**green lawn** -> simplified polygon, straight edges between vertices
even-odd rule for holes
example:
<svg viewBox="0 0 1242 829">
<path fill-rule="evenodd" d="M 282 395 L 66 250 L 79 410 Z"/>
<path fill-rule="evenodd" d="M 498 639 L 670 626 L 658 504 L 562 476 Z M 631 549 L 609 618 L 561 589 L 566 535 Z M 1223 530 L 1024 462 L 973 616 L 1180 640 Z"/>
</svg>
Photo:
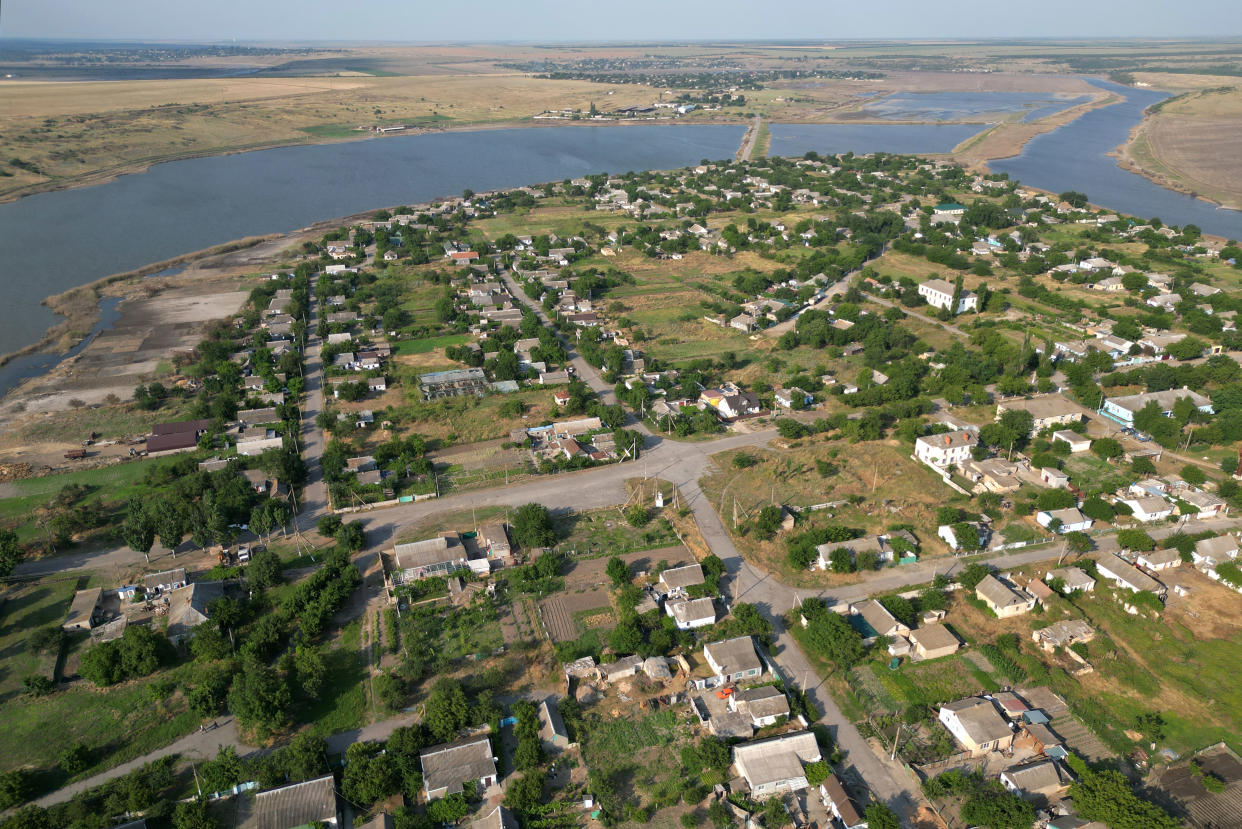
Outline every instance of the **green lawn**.
<svg viewBox="0 0 1242 829">
<path fill-rule="evenodd" d="M 155 679 L 180 681 L 191 667 L 184 666 L 149 678 L 125 683 L 106 689 L 99 689 L 84 680 L 41 699 L 18 697 L 5 701 L 4 728 L 0 730 L 0 772 L 26 765 L 46 769 L 54 765 L 59 754 L 80 741 L 90 749 L 95 764 L 85 772 L 87 776 L 166 745 L 197 727 L 200 718 L 189 710 L 179 692 L 157 702 L 149 690 Z"/>
<path fill-rule="evenodd" d="M 77 579 L 49 580 L 20 588 L 6 589 L 7 595 L 0 607 L 0 699 L 7 700 L 23 692 L 23 678 L 33 673 L 51 678 L 55 663 L 55 654 L 42 654 L 29 647 L 28 640 L 32 633 L 40 628 L 57 627 L 62 623 L 77 585 Z"/>
<path fill-rule="evenodd" d="M 410 340 L 399 342 L 394 350 L 397 355 L 412 354 L 420 354 L 429 353 L 435 349 L 464 344 L 472 340 L 471 336 L 464 334 L 450 334 L 437 337 L 426 338 L 417 340 Z"/>
<path fill-rule="evenodd" d="M 999 686 L 994 680 L 959 653 L 931 661 L 915 662 L 904 662 L 897 671 L 891 671 L 884 667 L 877 667 L 873 670 L 890 694 L 903 701 L 905 706 L 929 707 L 986 691 L 990 692 L 998 690 Z"/>
<path fill-rule="evenodd" d="M 366 685 L 368 681 L 366 658 L 361 649 L 361 620 L 354 620 L 341 631 L 339 646 L 324 653 L 324 660 L 327 667 L 327 679 L 319 695 L 299 712 L 297 720 L 310 723 L 310 732 L 323 737 L 361 727 L 366 721 L 367 696 Z"/>
<path fill-rule="evenodd" d="M 155 465 L 169 462 L 165 459 L 144 459 L 96 469 L 89 469 L 20 480 L 11 484 L 18 494 L 0 500 L 0 525 L 12 524 L 22 541 L 29 541 L 42 532 L 35 524 L 35 512 L 50 501 L 66 486 L 79 485 L 90 487 L 93 491 L 86 495 L 82 502 L 102 501 L 115 503 L 141 493 L 146 489 L 141 483 L 147 472 Z"/>
</svg>

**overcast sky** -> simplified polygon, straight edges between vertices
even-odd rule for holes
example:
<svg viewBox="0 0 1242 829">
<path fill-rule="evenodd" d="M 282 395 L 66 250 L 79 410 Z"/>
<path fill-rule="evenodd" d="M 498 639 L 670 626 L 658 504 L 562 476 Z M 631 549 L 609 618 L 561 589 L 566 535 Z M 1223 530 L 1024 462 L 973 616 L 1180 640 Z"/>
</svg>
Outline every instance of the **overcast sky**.
<svg viewBox="0 0 1242 829">
<path fill-rule="evenodd" d="M 978 0 L 662 0 L 372 0 L 355 3 L 321 0 L 4 0 L 0 10 L 0 36 L 12 37 L 212 41 L 237 40 L 422 41 L 529 41 L 745 39 L 949 38 L 1242 36 L 1242 1 L 1234 0 L 1023 0 L 1009 3 Z"/>
</svg>

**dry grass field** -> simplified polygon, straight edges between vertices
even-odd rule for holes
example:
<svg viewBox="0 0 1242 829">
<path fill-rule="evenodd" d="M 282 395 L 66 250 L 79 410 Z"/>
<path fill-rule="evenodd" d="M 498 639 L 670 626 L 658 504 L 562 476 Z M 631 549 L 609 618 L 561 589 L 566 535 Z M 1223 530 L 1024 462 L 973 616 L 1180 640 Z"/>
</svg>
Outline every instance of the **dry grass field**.
<svg viewBox="0 0 1242 829">
<path fill-rule="evenodd" d="M 35 165 L 39 174 L 5 164 L 11 176 L 0 179 L 0 195 L 21 193 L 35 186 L 64 186 L 95 177 L 131 172 L 158 161 L 288 144 L 323 142 L 367 135 L 354 127 L 379 123 L 403 123 L 423 128 L 474 127 L 521 121 L 550 108 L 588 108 L 593 101 L 605 109 L 650 102 L 652 91 L 640 86 L 540 80 L 517 73 L 481 75 L 429 75 L 406 77 L 241 78 L 82 83 L 5 83 L 0 89 L 0 157 Z"/>
<path fill-rule="evenodd" d="M 1187 97 L 1174 100 L 1144 122 L 1125 149 L 1123 158 L 1132 167 L 1164 185 L 1193 194 L 1230 207 L 1242 207 L 1242 131 L 1239 127 L 1239 119 L 1242 115 L 1242 88 L 1234 81 L 1226 93 L 1214 87 L 1188 93 Z"/>
</svg>

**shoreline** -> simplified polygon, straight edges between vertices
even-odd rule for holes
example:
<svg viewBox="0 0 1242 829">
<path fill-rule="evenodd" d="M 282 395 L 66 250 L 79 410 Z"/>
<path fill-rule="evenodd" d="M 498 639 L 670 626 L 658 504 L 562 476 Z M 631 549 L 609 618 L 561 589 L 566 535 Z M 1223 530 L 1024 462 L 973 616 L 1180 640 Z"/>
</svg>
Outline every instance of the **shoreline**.
<svg viewBox="0 0 1242 829">
<path fill-rule="evenodd" d="M 1143 177 L 1163 188 L 1189 196 L 1221 209 L 1233 211 L 1241 211 L 1242 207 L 1231 205 L 1203 194 L 1171 175 L 1150 169 L 1142 164 L 1134 155 L 1131 150 L 1143 132 L 1150 116 L 1145 109 L 1142 119 L 1131 130 L 1125 142 L 1109 152 L 1108 155 L 1116 160 L 1119 167 L 1126 171 Z"/>
<path fill-rule="evenodd" d="M 40 303 L 64 318 L 51 326 L 38 341 L 15 351 L 0 355 L 0 368 L 19 357 L 37 354 L 51 354 L 68 351 L 86 337 L 100 315 L 99 304 L 104 295 L 102 289 L 110 285 L 134 279 L 143 278 L 167 269 L 185 265 L 214 256 L 244 250 L 290 234 L 269 234 L 264 236 L 246 237 L 146 265 L 136 269 L 110 275 L 47 297 Z M 72 338 L 71 342 L 64 342 L 65 338 Z"/>
<path fill-rule="evenodd" d="M 550 119 L 546 122 L 538 122 L 529 117 L 518 120 L 488 122 L 429 128 L 415 128 L 385 136 L 364 131 L 355 136 L 317 140 L 309 133 L 305 139 L 289 139 L 155 156 L 89 172 L 70 179 L 57 179 L 33 184 L 0 194 L 0 204 L 14 203 L 31 196 L 106 184 L 123 176 L 141 174 L 160 164 L 203 158 L 219 157 L 289 147 L 308 147 L 435 134 L 492 131 L 506 129 L 561 128 L 633 126 L 751 126 L 752 119 L 730 118 L 708 121 L 686 121 L 679 119 L 624 119 L 599 121 Z M 846 120 L 813 120 L 792 118 L 778 121 L 764 120 L 769 124 L 814 125 L 932 126 L 951 125 L 977 125 L 985 135 L 990 122 L 967 120 L 937 121 L 910 121 L 876 118 L 858 118 Z M 1055 118 L 1093 105 L 1089 102 L 1048 117 Z M 1053 125 L 1054 129 L 1062 125 L 1066 121 Z M 977 140 L 978 134 L 967 141 Z"/>
<path fill-rule="evenodd" d="M 742 126 L 750 122 L 746 120 L 728 120 L 687 123 L 673 119 L 663 120 L 568 121 L 552 120 L 548 123 L 533 122 L 529 118 L 517 121 L 499 121 L 438 128 L 416 128 L 385 136 L 363 131 L 357 136 L 317 140 L 308 133 L 307 140 L 290 139 L 158 156 L 89 172 L 71 179 L 58 179 L 29 185 L 0 195 L 0 204 L 13 203 L 31 196 L 104 184 L 126 175 L 142 174 L 159 164 L 203 158 L 219 157 L 289 147 L 310 147 L 433 134 L 535 128 L 629 126 L 642 125 L 729 126 Z"/>
</svg>

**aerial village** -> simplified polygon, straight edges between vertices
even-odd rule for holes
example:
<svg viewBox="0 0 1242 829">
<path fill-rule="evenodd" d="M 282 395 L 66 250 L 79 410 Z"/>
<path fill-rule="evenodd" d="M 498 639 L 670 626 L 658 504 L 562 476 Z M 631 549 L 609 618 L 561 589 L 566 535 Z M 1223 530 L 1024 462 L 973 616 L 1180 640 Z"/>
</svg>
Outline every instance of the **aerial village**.
<svg viewBox="0 0 1242 829">
<path fill-rule="evenodd" d="M 1241 425 L 1238 245 L 1092 208 L 1083 193 L 1045 194 L 942 162 L 892 155 L 808 156 L 710 164 L 669 172 L 603 175 L 381 210 L 315 233 L 245 280 L 246 303 L 127 399 L 90 411 L 102 425 L 68 444 L 36 447 L 45 478 L 65 481 L 10 522 L 31 563 L 45 547 L 102 544 L 113 532 L 131 560 L 28 598 L 56 617 L 8 685 L 29 695 L 15 731 L 19 766 L 4 774 L 5 809 L 49 815 L 53 826 L 90 811 L 153 820 L 170 790 L 217 826 L 615 826 L 998 827 L 1207 826 L 1242 809 L 1242 761 L 1228 641 L 1242 624 L 1236 515 Z M 109 740 L 81 718 L 121 727 L 106 700 L 124 695 L 159 715 Z M 62 738 L 38 740 L 45 711 L 67 723 Z M 103 469 L 124 477 L 97 490 L 77 484 Z M 1140 823 L 1109 822 L 1109 803 L 1121 803 Z"/>
</svg>

